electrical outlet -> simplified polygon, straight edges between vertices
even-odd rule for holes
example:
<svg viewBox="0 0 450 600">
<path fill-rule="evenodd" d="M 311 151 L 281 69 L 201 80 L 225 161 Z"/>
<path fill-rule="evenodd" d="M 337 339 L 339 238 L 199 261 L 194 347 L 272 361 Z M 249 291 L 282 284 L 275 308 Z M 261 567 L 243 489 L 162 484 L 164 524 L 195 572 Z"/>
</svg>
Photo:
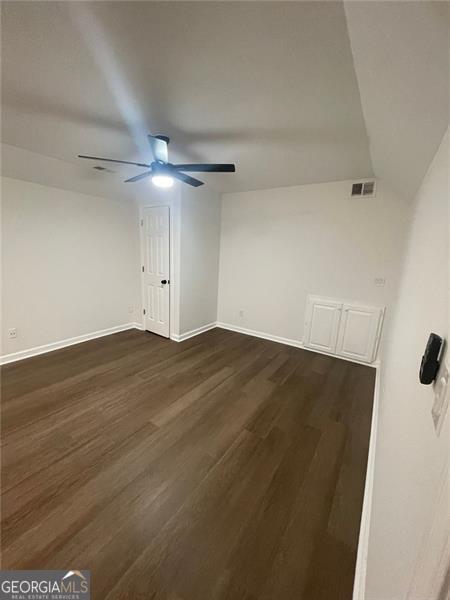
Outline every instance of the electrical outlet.
<svg viewBox="0 0 450 600">
<path fill-rule="evenodd" d="M 128 313 L 130 313 L 130 314 L 134 312 L 134 306 L 130 305 L 128 307 Z"/>
<path fill-rule="evenodd" d="M 11 328 L 9 329 L 8 330 L 8 338 L 11 339 L 17 338 L 17 329 L 15 328 Z"/>
<path fill-rule="evenodd" d="M 386 279 L 382 277 L 378 277 L 374 279 L 374 282 L 376 286 L 384 286 L 386 282 Z"/>
</svg>

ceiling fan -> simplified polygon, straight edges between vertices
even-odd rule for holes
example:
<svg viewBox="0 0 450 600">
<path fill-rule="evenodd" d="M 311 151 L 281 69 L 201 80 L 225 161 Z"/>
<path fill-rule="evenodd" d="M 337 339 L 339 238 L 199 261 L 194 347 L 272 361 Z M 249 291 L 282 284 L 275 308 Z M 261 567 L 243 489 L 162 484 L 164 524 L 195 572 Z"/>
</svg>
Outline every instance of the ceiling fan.
<svg viewBox="0 0 450 600">
<path fill-rule="evenodd" d="M 173 164 L 168 162 L 168 144 L 170 140 L 168 136 L 160 135 L 155 136 L 147 135 L 150 145 L 154 160 L 150 164 L 126 161 L 82 155 L 78 155 L 79 158 L 101 161 L 132 165 L 148 169 L 145 172 L 125 180 L 125 183 L 135 182 L 150 176 L 152 177 L 152 181 L 157 187 L 168 188 L 172 186 L 175 178 L 194 187 L 203 186 L 203 182 L 188 175 L 182 171 L 195 172 L 235 172 L 235 164 Z"/>
</svg>

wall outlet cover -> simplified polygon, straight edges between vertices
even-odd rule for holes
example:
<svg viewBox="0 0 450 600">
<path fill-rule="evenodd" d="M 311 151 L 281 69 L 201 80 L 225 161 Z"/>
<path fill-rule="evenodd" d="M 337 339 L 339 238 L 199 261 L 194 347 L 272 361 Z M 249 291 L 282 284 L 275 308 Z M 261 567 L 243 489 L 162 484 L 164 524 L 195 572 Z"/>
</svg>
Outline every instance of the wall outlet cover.
<svg viewBox="0 0 450 600">
<path fill-rule="evenodd" d="M 11 339 L 17 338 L 17 329 L 15 328 L 11 328 L 9 329 L 8 330 L 8 338 Z"/>
</svg>

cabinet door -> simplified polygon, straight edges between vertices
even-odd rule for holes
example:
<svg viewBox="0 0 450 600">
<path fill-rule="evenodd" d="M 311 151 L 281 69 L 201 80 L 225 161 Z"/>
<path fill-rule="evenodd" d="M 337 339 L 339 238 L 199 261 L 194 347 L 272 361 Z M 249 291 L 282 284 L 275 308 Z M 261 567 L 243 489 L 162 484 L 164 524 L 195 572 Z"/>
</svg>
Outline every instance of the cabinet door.
<svg viewBox="0 0 450 600">
<path fill-rule="evenodd" d="M 371 363 L 375 358 L 381 327 L 381 321 L 383 314 L 383 309 L 377 307 L 365 306 L 353 304 L 344 304 L 342 308 L 342 314 L 337 346 L 336 354 L 347 358 L 351 358 L 359 361 Z"/>
<path fill-rule="evenodd" d="M 313 349 L 328 353 L 335 353 L 340 319 L 341 315 L 342 303 L 330 299 L 326 299 L 314 296 L 309 296 L 306 311 L 304 345 Z"/>
</svg>

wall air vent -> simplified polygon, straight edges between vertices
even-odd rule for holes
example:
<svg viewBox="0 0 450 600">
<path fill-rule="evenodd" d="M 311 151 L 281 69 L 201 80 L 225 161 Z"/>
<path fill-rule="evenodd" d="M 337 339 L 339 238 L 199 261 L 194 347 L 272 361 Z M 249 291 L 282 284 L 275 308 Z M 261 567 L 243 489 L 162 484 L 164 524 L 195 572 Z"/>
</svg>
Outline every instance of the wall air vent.
<svg viewBox="0 0 450 600">
<path fill-rule="evenodd" d="M 366 182 L 360 182 L 352 184 L 351 195 L 352 197 L 359 196 L 371 197 L 375 196 L 376 187 L 375 185 L 375 181 L 368 181 Z"/>
</svg>

